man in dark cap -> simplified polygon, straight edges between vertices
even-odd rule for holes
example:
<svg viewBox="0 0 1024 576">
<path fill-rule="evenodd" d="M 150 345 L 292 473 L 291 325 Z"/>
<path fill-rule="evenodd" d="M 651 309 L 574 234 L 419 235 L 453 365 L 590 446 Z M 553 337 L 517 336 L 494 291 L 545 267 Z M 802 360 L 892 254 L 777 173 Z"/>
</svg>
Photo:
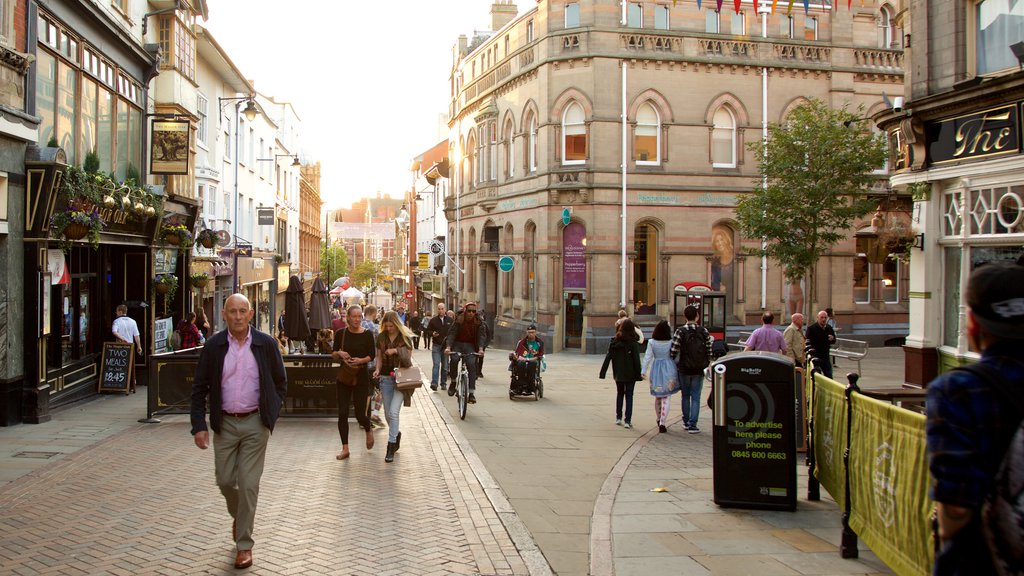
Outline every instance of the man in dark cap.
<svg viewBox="0 0 1024 576">
<path fill-rule="evenodd" d="M 526 334 L 518 343 L 514 352 L 509 354 L 513 364 L 514 376 L 519 388 L 532 392 L 532 383 L 544 355 L 545 350 L 543 341 L 538 338 L 536 324 L 530 324 L 527 329 Z M 524 389 L 523 382 L 528 385 Z"/>
<path fill-rule="evenodd" d="M 937 503 L 938 526 L 942 546 L 936 557 L 934 574 L 995 574 L 993 561 L 983 534 L 980 513 L 983 500 L 993 489 L 995 476 L 1012 437 L 1024 416 L 1016 406 L 1024 406 L 1024 266 L 1013 263 L 989 263 L 976 268 L 969 278 L 966 293 L 967 312 L 966 333 L 969 343 L 982 354 L 976 364 L 947 372 L 930 383 L 927 389 L 927 418 L 926 431 L 930 470 L 934 480 L 929 494 Z"/>
<path fill-rule="evenodd" d="M 475 403 L 475 386 L 478 373 L 475 360 L 471 355 L 475 353 L 483 356 L 485 344 L 486 332 L 481 327 L 482 322 L 477 312 L 477 306 L 475 302 L 467 302 L 449 330 L 447 340 L 446 353 L 456 352 L 466 356 L 468 375 L 468 403 Z M 449 370 L 450 384 L 447 392 L 449 396 L 455 396 L 456 382 L 459 372 L 459 355 L 452 355 L 450 359 Z"/>
</svg>

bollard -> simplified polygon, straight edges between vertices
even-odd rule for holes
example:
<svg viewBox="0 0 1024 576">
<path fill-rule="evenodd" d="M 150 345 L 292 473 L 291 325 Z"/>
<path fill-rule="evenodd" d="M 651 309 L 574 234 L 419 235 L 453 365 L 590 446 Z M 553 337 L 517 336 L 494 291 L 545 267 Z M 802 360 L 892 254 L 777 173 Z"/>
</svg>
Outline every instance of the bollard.
<svg viewBox="0 0 1024 576">
<path fill-rule="evenodd" d="M 853 414 L 851 398 L 853 392 L 860 392 L 857 383 L 860 376 L 856 373 L 848 373 L 848 385 L 845 390 L 845 394 L 847 413 L 847 444 L 843 454 L 844 468 L 845 498 L 842 524 L 843 528 L 840 549 L 841 557 L 845 559 L 858 558 L 859 554 L 857 534 L 850 528 L 849 523 L 851 511 L 850 480 L 849 468 L 850 449 L 852 438 L 852 430 Z"/>
</svg>

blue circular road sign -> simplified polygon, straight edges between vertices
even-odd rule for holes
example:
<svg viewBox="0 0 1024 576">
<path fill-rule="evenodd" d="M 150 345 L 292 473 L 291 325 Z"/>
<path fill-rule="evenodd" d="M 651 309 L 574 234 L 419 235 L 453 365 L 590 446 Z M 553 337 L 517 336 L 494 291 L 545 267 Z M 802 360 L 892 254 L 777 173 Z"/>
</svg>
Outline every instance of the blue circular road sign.
<svg viewBox="0 0 1024 576">
<path fill-rule="evenodd" d="M 510 256 L 501 256 L 498 261 L 498 268 L 503 272 L 509 272 L 513 270 L 514 266 L 514 259 Z"/>
</svg>

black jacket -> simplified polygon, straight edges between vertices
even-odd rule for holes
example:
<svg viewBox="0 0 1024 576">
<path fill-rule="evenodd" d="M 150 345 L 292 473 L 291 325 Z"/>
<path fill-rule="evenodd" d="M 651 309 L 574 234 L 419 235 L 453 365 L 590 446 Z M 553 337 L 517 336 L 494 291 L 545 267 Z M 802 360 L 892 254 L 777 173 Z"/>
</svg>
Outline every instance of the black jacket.
<svg viewBox="0 0 1024 576">
<path fill-rule="evenodd" d="M 192 388 L 191 401 L 191 434 L 206 430 L 207 397 L 210 402 L 210 427 L 216 433 L 220 433 L 222 417 L 221 408 L 221 379 L 224 362 L 228 349 L 228 330 L 223 330 L 210 337 L 201 351 Z M 269 335 L 250 327 L 252 338 L 250 349 L 256 360 L 260 378 L 259 412 L 261 420 L 266 427 L 272 431 L 280 413 L 287 390 L 287 379 L 283 360 L 276 340 Z"/>
<path fill-rule="evenodd" d="M 823 328 L 816 321 L 806 328 L 806 342 L 810 344 L 816 355 L 819 359 L 828 359 L 831 344 L 835 342 L 836 336 L 832 327 L 827 325 Z"/>
<path fill-rule="evenodd" d="M 426 330 L 428 333 L 428 337 L 432 338 L 432 345 L 444 346 L 447 338 L 448 331 L 454 321 L 449 318 L 446 316 L 432 316 L 427 324 Z M 438 337 L 433 337 L 433 331 L 438 333 Z"/>
<path fill-rule="evenodd" d="M 615 382 L 634 382 L 642 380 L 641 375 L 641 365 L 639 344 L 634 340 L 625 341 L 614 339 L 610 344 L 600 371 L 600 378 L 604 380 L 610 362 L 613 369 L 613 374 Z"/>
<path fill-rule="evenodd" d="M 453 348 L 466 317 L 465 312 L 457 316 L 453 324 L 449 327 L 446 344 L 448 348 Z M 475 337 L 475 351 L 485 348 L 487 344 L 486 340 L 487 334 L 487 330 L 484 322 L 477 317 L 477 329 Z"/>
</svg>

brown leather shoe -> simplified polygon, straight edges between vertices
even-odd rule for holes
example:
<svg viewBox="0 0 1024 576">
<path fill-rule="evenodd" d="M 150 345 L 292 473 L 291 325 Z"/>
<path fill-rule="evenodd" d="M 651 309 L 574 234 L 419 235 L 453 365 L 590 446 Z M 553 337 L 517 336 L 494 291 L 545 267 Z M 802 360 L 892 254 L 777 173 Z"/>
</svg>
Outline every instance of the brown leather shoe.
<svg viewBox="0 0 1024 576">
<path fill-rule="evenodd" d="M 234 566 L 237 569 L 249 568 L 253 562 L 252 550 L 238 550 L 235 561 Z"/>
</svg>

